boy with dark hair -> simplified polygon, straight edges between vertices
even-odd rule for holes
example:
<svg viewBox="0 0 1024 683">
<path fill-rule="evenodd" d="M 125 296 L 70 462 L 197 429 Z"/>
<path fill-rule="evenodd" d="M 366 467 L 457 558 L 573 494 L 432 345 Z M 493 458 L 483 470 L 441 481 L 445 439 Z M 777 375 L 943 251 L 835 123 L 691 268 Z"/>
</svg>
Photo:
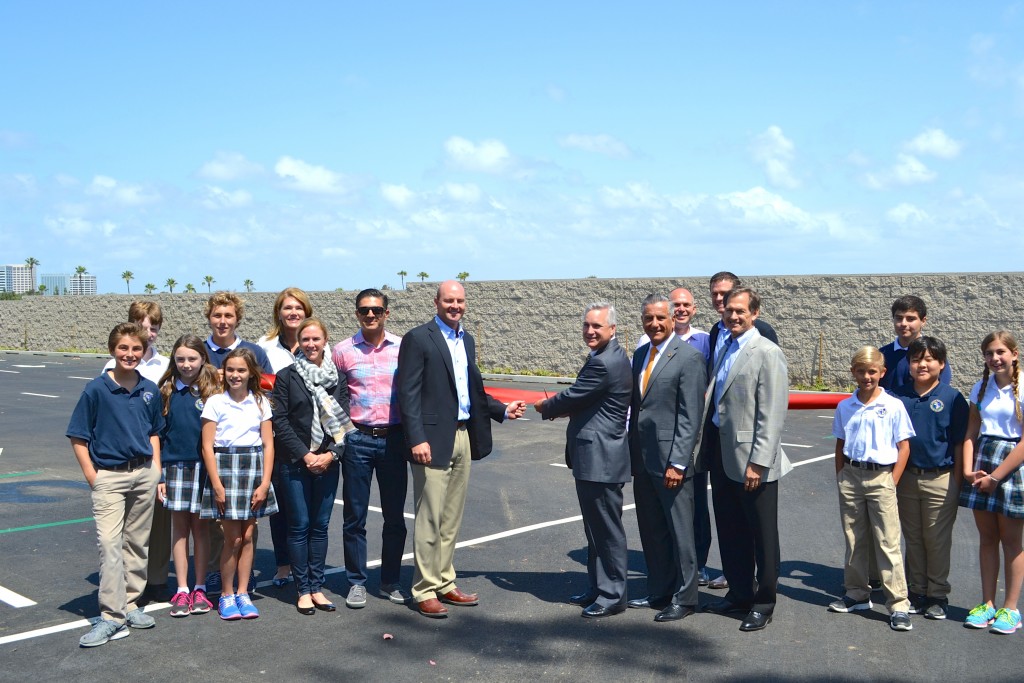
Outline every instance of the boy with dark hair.
<svg viewBox="0 0 1024 683">
<path fill-rule="evenodd" d="M 881 387 L 890 392 L 895 392 L 905 385 L 914 383 L 911 378 L 907 350 L 912 342 L 920 337 L 927 320 L 927 307 L 922 299 L 913 295 L 905 295 L 896 299 L 891 306 L 891 313 L 896 339 L 891 343 L 879 348 L 884 357 L 887 371 L 881 382 Z M 951 384 L 951 367 L 946 362 L 939 380 L 945 384 Z"/>
</svg>

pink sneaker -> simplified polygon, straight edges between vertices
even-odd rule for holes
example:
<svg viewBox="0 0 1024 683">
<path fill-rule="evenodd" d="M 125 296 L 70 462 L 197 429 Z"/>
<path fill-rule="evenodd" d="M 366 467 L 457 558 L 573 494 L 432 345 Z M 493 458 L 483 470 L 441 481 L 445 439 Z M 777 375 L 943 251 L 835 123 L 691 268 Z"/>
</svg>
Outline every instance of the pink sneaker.
<svg viewBox="0 0 1024 683">
<path fill-rule="evenodd" d="M 191 614 L 205 614 L 213 609 L 213 605 L 204 591 L 200 589 L 196 589 L 191 594 L 191 606 L 190 610 Z"/>
<path fill-rule="evenodd" d="M 189 615 L 191 611 L 192 603 L 189 592 L 176 592 L 170 601 L 171 607 L 169 614 L 173 617 L 185 617 Z"/>
</svg>

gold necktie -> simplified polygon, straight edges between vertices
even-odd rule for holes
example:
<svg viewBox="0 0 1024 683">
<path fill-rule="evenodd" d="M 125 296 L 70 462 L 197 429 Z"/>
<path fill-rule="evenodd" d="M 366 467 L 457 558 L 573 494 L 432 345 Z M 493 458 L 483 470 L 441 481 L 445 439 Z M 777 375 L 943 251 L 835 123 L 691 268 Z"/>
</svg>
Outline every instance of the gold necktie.
<svg viewBox="0 0 1024 683">
<path fill-rule="evenodd" d="M 644 371 L 641 388 L 641 394 L 642 396 L 646 394 L 651 372 L 652 372 L 656 357 L 658 351 L 656 347 L 652 345 L 651 348 L 648 361 Z"/>
</svg>

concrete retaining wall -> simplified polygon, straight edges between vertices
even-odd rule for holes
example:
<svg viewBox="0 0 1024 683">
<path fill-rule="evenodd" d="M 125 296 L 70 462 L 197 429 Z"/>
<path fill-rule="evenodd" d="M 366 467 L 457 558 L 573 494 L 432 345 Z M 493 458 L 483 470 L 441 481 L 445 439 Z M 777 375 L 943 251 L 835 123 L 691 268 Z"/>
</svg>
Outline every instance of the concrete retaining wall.
<svg viewBox="0 0 1024 683">
<path fill-rule="evenodd" d="M 979 376 L 982 368 L 978 343 L 987 332 L 1005 327 L 1021 338 L 1024 318 L 1024 273 L 982 273 L 972 274 L 857 275 L 749 277 L 744 280 L 762 295 L 762 317 L 776 328 L 789 363 L 791 382 L 810 384 L 819 376 L 834 387 L 850 386 L 849 357 L 862 344 L 880 345 L 893 339 L 889 308 L 893 299 L 906 293 L 921 296 L 930 307 L 926 332 L 939 337 L 949 346 L 955 385 L 966 391 Z M 630 350 L 641 334 L 638 303 L 650 292 L 666 293 L 676 286 L 685 286 L 692 290 L 698 303 L 697 326 L 707 330 L 716 320 L 707 293 L 707 276 L 681 278 L 552 280 L 467 282 L 467 328 L 477 337 L 479 362 L 487 369 L 500 368 L 518 372 L 546 371 L 574 375 L 587 352 L 580 335 L 580 315 L 587 302 L 609 300 L 619 310 L 619 340 Z M 180 333 L 207 333 L 202 313 L 207 294 L 161 294 L 149 297 L 123 295 L 42 297 L 26 297 L 19 301 L 0 301 L 0 347 L 35 350 L 103 350 L 110 328 L 124 317 L 130 303 L 137 298 L 152 298 L 160 302 L 166 316 L 160 345 L 166 352 Z M 392 291 L 390 329 L 400 333 L 430 318 L 434 312 L 432 299 L 437 283 L 411 282 L 406 290 Z M 316 314 L 329 326 L 333 340 L 355 332 L 353 292 L 310 292 Z M 247 306 L 239 334 L 254 341 L 266 331 L 275 293 L 242 294 Z"/>
</svg>

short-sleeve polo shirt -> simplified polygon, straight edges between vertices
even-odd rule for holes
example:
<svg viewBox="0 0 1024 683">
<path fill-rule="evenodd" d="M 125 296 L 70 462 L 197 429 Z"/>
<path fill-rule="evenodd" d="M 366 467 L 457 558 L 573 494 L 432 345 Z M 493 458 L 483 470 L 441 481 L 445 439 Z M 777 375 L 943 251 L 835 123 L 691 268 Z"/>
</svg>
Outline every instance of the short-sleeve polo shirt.
<svg viewBox="0 0 1024 683">
<path fill-rule="evenodd" d="M 197 392 L 193 393 L 193 388 L 175 380 L 175 387 L 170 396 L 168 413 L 165 417 L 165 424 L 160 433 L 161 439 L 161 464 L 176 462 L 196 462 L 201 460 L 201 414 L 205 404 Z"/>
<path fill-rule="evenodd" d="M 977 382 L 972 389 L 970 396 L 971 403 L 977 406 L 981 419 L 980 435 L 1004 439 L 1019 439 L 1022 435 L 1022 426 L 1016 415 L 1016 403 L 1022 399 L 1014 396 L 1012 383 L 1008 383 L 1005 387 L 999 389 L 994 376 L 990 376 L 984 395 L 979 403 L 978 399 L 983 381 Z"/>
<path fill-rule="evenodd" d="M 212 395 L 207 401 L 201 415 L 202 419 L 211 420 L 217 424 L 214 447 L 249 447 L 262 446 L 261 423 L 272 419 L 272 411 L 269 400 L 265 397 L 259 405 L 251 391 L 242 402 L 236 402 L 226 393 Z"/>
<path fill-rule="evenodd" d="M 897 443 L 913 437 L 915 433 L 909 417 L 901 400 L 883 391 L 880 396 L 868 404 L 863 404 L 857 397 L 856 393 L 838 404 L 835 413 L 833 425 L 833 436 L 844 441 L 844 454 L 851 460 L 886 465 L 894 465 L 898 457 Z"/>
<path fill-rule="evenodd" d="M 130 391 L 117 384 L 106 372 L 87 383 L 71 416 L 66 433 L 68 438 L 78 438 L 88 442 L 90 457 L 94 465 L 102 467 L 116 467 L 136 458 L 154 456 L 150 437 L 159 433 L 164 424 L 160 397 L 156 384 L 138 374 L 137 385 Z"/>
<path fill-rule="evenodd" d="M 257 363 L 264 374 L 274 374 L 274 369 L 269 359 L 265 350 L 257 344 L 240 338 L 236 336 L 235 341 L 229 347 L 220 347 L 213 343 L 211 335 L 206 341 L 207 349 L 211 364 L 219 370 L 222 366 L 225 358 L 229 352 L 239 347 L 246 348 L 252 351 Z"/>
<path fill-rule="evenodd" d="M 917 394 L 912 383 L 903 386 L 894 393 L 902 401 L 910 417 L 915 433 L 910 439 L 910 465 L 921 468 L 931 468 L 948 467 L 954 464 L 955 450 L 963 441 L 966 433 L 969 409 L 967 401 L 955 388 L 941 382 L 923 397 Z"/>
</svg>

